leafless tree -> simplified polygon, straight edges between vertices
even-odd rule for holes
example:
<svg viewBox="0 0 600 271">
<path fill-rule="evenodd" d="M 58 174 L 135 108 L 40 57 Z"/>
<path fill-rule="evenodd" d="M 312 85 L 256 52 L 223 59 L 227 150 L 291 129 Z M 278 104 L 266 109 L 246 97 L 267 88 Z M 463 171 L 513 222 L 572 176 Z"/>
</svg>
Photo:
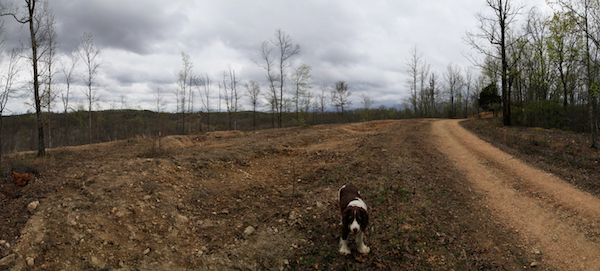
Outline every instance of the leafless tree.
<svg viewBox="0 0 600 271">
<path fill-rule="evenodd" d="M 450 104 L 450 117 L 452 118 L 456 117 L 456 113 L 455 98 L 461 93 L 463 81 L 460 68 L 452 64 L 448 64 L 447 71 L 443 75 L 446 82 L 446 90 L 449 96 Z"/>
<path fill-rule="evenodd" d="M 418 93 L 419 71 L 421 66 L 421 62 L 422 54 L 418 51 L 416 46 L 411 49 L 409 58 L 406 63 L 408 73 L 409 77 L 407 83 L 409 87 L 410 95 L 409 99 L 415 113 L 418 111 Z"/>
<path fill-rule="evenodd" d="M 465 100 L 464 107 L 465 105 L 464 113 L 464 117 L 467 118 L 469 114 L 469 106 L 475 99 L 477 90 L 475 89 L 474 84 L 475 77 L 474 73 L 473 68 L 470 67 L 465 70 L 464 82 L 465 94 Z"/>
<path fill-rule="evenodd" d="M 94 45 L 93 37 L 91 33 L 86 32 L 82 36 L 78 49 L 78 53 L 86 68 L 84 73 L 81 77 L 86 87 L 84 91 L 88 108 L 88 121 L 87 125 L 88 131 L 88 139 L 91 144 L 92 141 L 93 132 L 92 119 L 92 110 L 94 105 L 100 100 L 97 91 L 97 77 L 101 63 L 99 58 L 100 56 L 100 49 Z"/>
<path fill-rule="evenodd" d="M 3 114 L 9 99 L 13 97 L 18 89 L 15 87 L 21 67 L 19 59 L 20 49 L 14 47 L 10 52 L 7 68 L 3 71 L 0 77 L 0 163 L 2 160 L 2 146 L 4 141 L 3 120 Z M 0 41 L 0 52 L 2 52 L 3 47 Z M 0 55 L 0 63 L 2 63 L 2 55 Z M 2 29 L 0 26 L 0 33 Z"/>
<path fill-rule="evenodd" d="M 229 93 L 227 76 L 228 76 L 227 72 L 223 72 L 223 78 L 221 82 L 219 82 L 220 97 L 222 97 L 225 103 L 226 108 L 227 124 L 227 129 L 228 129 L 232 128 L 230 126 L 232 110 L 232 101 L 231 97 Z"/>
<path fill-rule="evenodd" d="M 177 112 L 181 112 L 181 134 L 185 134 L 186 124 L 186 115 L 189 111 L 191 97 L 192 87 L 195 80 L 193 73 L 193 64 L 190 59 L 190 57 L 187 53 L 183 52 L 181 53 L 182 57 L 183 67 L 179 74 L 178 78 L 176 82 L 178 87 L 175 91 L 177 102 Z"/>
<path fill-rule="evenodd" d="M 44 78 L 43 82 L 45 86 L 42 93 L 41 98 L 42 108 L 45 108 L 47 112 L 47 118 L 44 122 L 47 124 L 48 142 L 48 146 L 52 149 L 52 122 L 50 118 L 53 106 L 55 105 L 56 98 L 58 97 L 59 91 L 54 88 L 54 78 L 57 73 L 55 65 L 57 58 L 57 50 L 59 45 L 57 41 L 57 34 L 55 30 L 56 26 L 56 23 L 54 15 L 51 11 L 47 11 L 43 17 L 45 30 L 46 33 L 45 40 L 43 47 L 45 54 L 43 54 L 42 62 L 46 71 L 43 77 Z"/>
<path fill-rule="evenodd" d="M 253 115 L 253 130 L 256 130 L 256 115 L 257 107 L 260 106 L 260 92 L 261 92 L 259 83 L 257 81 L 253 80 L 249 80 L 249 82 L 245 84 L 245 86 L 247 90 L 247 94 L 252 105 Z"/>
<path fill-rule="evenodd" d="M 374 103 L 374 101 L 367 96 L 367 95 L 363 93 L 361 96 L 361 104 L 363 105 L 363 109 L 368 110 Z"/>
<path fill-rule="evenodd" d="M 29 31 L 31 55 L 30 58 L 32 64 L 33 88 L 34 99 L 36 114 L 36 123 L 38 135 L 38 157 L 46 156 L 45 149 L 44 130 L 40 92 L 40 71 L 38 66 L 43 56 L 43 51 L 42 46 L 47 34 L 45 30 L 43 17 L 49 9 L 47 1 L 41 0 L 24 0 L 25 4 L 24 7 L 27 11 L 21 12 L 17 9 L 0 3 L 0 16 L 12 16 L 19 24 L 28 25 Z"/>
<path fill-rule="evenodd" d="M 156 135 L 158 139 L 158 147 L 159 151 L 161 148 L 161 135 L 162 119 L 162 115 L 161 113 L 165 110 L 166 106 L 166 103 L 164 99 L 164 92 L 157 83 L 154 90 L 155 103 L 157 115 L 156 124 Z"/>
<path fill-rule="evenodd" d="M 210 126 L 210 115 L 211 111 L 210 102 L 210 94 L 212 83 L 212 82 L 208 74 L 204 74 L 206 75 L 200 75 L 198 78 L 198 85 L 197 85 L 201 99 L 201 101 L 207 113 L 206 122 L 207 125 Z"/>
<path fill-rule="evenodd" d="M 272 48 L 269 47 L 269 43 L 266 41 L 264 41 L 261 46 L 261 57 L 264 62 L 264 65 L 258 62 L 253 60 L 253 62 L 264 69 L 267 73 L 266 77 L 269 83 L 269 93 L 264 94 L 267 101 L 270 107 L 271 117 L 271 122 L 272 128 L 275 128 L 275 117 L 277 116 L 278 106 L 278 97 L 276 87 L 275 85 L 278 80 L 278 77 L 275 72 L 274 60 L 274 56 L 272 54 Z"/>
<path fill-rule="evenodd" d="M 75 79 L 75 71 L 78 62 L 78 58 L 75 52 L 71 52 L 68 56 L 68 63 L 61 63 L 61 69 L 65 79 L 65 88 L 64 93 L 61 93 L 61 99 L 63 103 L 64 114 L 65 136 L 64 134 L 65 140 L 64 144 L 69 146 L 69 128 L 68 115 L 67 115 L 69 108 L 69 102 L 71 90 L 71 86 Z"/>
<path fill-rule="evenodd" d="M 429 75 L 428 83 L 428 87 L 424 88 L 424 93 L 426 93 L 424 102 L 425 108 L 426 116 L 433 117 L 437 115 L 438 111 L 438 105 L 440 97 L 441 96 L 441 92 L 438 85 L 438 81 L 439 75 L 432 71 Z"/>
<path fill-rule="evenodd" d="M 164 93 L 163 88 L 162 90 L 158 84 L 157 84 L 154 91 L 155 103 L 156 112 L 159 113 L 163 112 L 166 107 L 166 103 L 164 100 Z"/>
<path fill-rule="evenodd" d="M 344 114 L 344 108 L 347 108 L 352 105 L 352 103 L 349 99 L 349 97 L 352 93 L 345 81 L 339 81 L 335 82 L 335 88 L 332 90 L 331 95 L 332 105 L 337 108 L 341 109 L 341 113 L 343 117 Z"/>
<path fill-rule="evenodd" d="M 510 89 L 508 86 L 509 67 L 507 51 L 509 46 L 509 31 L 523 7 L 521 6 L 515 6 L 511 0 L 486 0 L 486 4 L 495 14 L 491 17 L 478 13 L 477 18 L 479 22 L 479 33 L 467 33 L 467 38 L 472 47 L 484 54 L 498 58 L 501 62 L 501 82 L 503 110 L 503 121 L 504 125 L 511 126 L 511 100 Z M 488 42 L 496 48 L 491 50 L 485 46 L 480 44 L 478 40 L 484 40 Z"/>
<path fill-rule="evenodd" d="M 292 44 L 292 39 L 284 32 L 280 29 L 275 30 L 275 38 L 272 42 L 279 51 L 277 67 L 279 70 L 278 85 L 279 89 L 279 127 L 282 127 L 283 110 L 284 96 L 283 98 L 285 84 L 287 76 L 286 69 L 291 65 L 290 58 L 300 53 L 300 46 Z"/>
<path fill-rule="evenodd" d="M 312 78 L 310 74 L 312 67 L 306 64 L 302 64 L 294 69 L 291 78 L 293 88 L 292 93 L 292 102 L 294 103 L 296 112 L 296 120 L 299 124 L 300 118 L 299 116 L 302 105 L 304 97 L 308 95 L 310 87 L 309 82 Z"/>
<path fill-rule="evenodd" d="M 325 109 L 327 105 L 328 101 L 327 91 L 329 88 L 327 84 L 323 82 L 320 86 L 320 90 L 321 90 L 320 94 L 318 94 L 317 99 L 317 108 L 320 116 L 321 122 L 322 123 L 323 116 L 325 112 Z"/>
<path fill-rule="evenodd" d="M 238 83 L 239 85 L 239 80 L 236 75 L 236 72 L 229 65 L 228 71 L 224 73 L 224 82 L 223 80 L 224 85 L 228 115 L 228 123 L 229 129 L 237 129 L 237 127 L 231 125 L 235 123 L 235 119 L 234 121 L 235 116 L 240 109 L 239 100 L 241 96 L 237 88 Z"/>
<path fill-rule="evenodd" d="M 305 121 L 308 122 L 308 113 L 309 111 L 314 97 L 311 91 L 307 90 L 301 98 L 301 99 L 300 103 L 302 112 L 306 115 L 306 117 Z"/>
<path fill-rule="evenodd" d="M 365 116 L 366 120 L 370 120 L 371 119 L 370 115 L 371 115 L 369 108 L 374 104 L 374 101 L 367 96 L 365 93 L 361 94 L 361 103 L 363 106 L 363 114 L 367 115 Z"/>
</svg>

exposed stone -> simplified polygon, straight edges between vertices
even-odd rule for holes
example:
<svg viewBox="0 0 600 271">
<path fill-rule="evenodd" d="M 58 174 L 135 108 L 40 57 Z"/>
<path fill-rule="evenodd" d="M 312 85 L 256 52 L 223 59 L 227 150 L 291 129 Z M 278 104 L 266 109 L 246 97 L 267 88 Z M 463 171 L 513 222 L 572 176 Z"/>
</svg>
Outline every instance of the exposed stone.
<svg viewBox="0 0 600 271">
<path fill-rule="evenodd" d="M 253 226 L 249 226 L 245 228 L 244 232 L 244 236 L 247 237 L 253 234 L 256 230 Z"/>
<path fill-rule="evenodd" d="M 35 263 L 34 258 L 30 257 L 27 257 L 26 260 L 27 265 L 30 266 L 34 266 Z"/>
<path fill-rule="evenodd" d="M 34 201 L 30 203 L 27 206 L 28 211 L 33 213 L 37 208 L 38 207 L 40 202 L 38 201 Z"/>
<path fill-rule="evenodd" d="M 177 216 L 177 220 L 181 223 L 187 223 L 189 220 L 186 216 L 178 214 Z"/>
</svg>

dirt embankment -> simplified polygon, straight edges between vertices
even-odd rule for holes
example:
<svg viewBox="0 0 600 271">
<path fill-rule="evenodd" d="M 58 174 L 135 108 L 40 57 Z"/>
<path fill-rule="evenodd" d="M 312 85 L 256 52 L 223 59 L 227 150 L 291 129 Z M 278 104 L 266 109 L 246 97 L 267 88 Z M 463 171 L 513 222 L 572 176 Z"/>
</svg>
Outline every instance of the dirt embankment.
<svg viewBox="0 0 600 271">
<path fill-rule="evenodd" d="M 52 157 L 45 159 L 34 159 L 32 154 L 20 154 L 11 158 L 17 165 L 35 172 L 33 180 L 23 188 L 13 187 L 9 178 L 2 178 L 0 199 L 1 214 L 0 229 L 0 238 L 6 242 L 0 249 L 0 269 L 27 270 L 266 270 L 419 270 L 528 269 L 534 261 L 538 268 L 556 268 L 560 262 L 542 242 L 523 233 L 529 230 L 504 213 L 513 211 L 494 208 L 489 189 L 471 180 L 470 175 L 451 154 L 459 151 L 439 152 L 439 122 L 432 120 L 402 120 L 292 128 L 250 132 L 222 133 L 164 139 L 160 146 L 153 139 L 138 139 L 86 146 L 48 150 Z M 346 183 L 353 183 L 360 188 L 372 212 L 366 242 L 372 249 L 369 255 L 359 255 L 352 245 L 353 255 L 343 257 L 338 251 L 340 229 L 336 198 L 337 188 Z M 522 182 L 517 190 L 512 179 L 509 184 L 496 184 L 501 188 L 515 190 L 514 195 L 535 194 L 533 186 Z M 547 191 L 542 198 L 562 211 L 569 207 Z M 35 200 L 41 202 L 36 209 L 28 211 L 26 205 Z M 570 266 L 592 263 L 591 256 Z M 492 166 L 493 176 L 504 173 Z M 567 237 L 557 233 L 556 243 Z M 571 213 L 552 213 L 562 218 Z"/>
</svg>

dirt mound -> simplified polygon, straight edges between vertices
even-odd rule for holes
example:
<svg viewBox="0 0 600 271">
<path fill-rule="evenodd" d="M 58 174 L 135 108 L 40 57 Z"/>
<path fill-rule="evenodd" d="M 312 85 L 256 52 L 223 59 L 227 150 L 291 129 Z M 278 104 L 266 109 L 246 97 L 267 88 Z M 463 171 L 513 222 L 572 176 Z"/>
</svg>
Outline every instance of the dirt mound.
<svg viewBox="0 0 600 271">
<path fill-rule="evenodd" d="M 184 136 L 177 135 L 173 136 L 167 136 L 163 138 L 161 138 L 160 147 L 164 149 L 165 150 L 171 150 L 179 148 L 184 148 L 193 145 L 192 140 L 189 136 Z"/>
</svg>

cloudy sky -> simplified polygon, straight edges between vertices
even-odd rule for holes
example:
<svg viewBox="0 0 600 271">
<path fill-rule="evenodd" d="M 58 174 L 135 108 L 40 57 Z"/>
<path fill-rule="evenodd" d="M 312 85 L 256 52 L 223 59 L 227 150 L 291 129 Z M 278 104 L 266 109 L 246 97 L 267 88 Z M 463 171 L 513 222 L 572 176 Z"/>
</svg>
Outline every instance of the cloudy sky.
<svg viewBox="0 0 600 271">
<path fill-rule="evenodd" d="M 260 61 L 260 46 L 263 41 L 273 40 L 275 29 L 280 29 L 290 36 L 301 48 L 300 54 L 293 58 L 293 65 L 307 64 L 312 66 L 313 92 L 317 92 L 319 84 L 326 83 L 331 86 L 338 80 L 346 81 L 352 91 L 353 107 L 360 107 L 360 95 L 364 93 L 375 102 L 374 107 L 399 105 L 407 96 L 406 62 L 412 48 L 416 47 L 435 72 L 442 74 L 450 62 L 464 69 L 471 65 L 465 55 L 472 54 L 471 49 L 464 41 L 465 32 L 477 29 L 476 12 L 486 12 L 485 0 L 425 0 L 419 1 L 397 0 L 380 1 L 340 0 L 312 0 L 296 1 L 274 0 L 62 0 L 48 0 L 56 18 L 60 51 L 66 53 L 75 48 L 84 32 L 92 33 L 95 43 L 101 50 L 102 64 L 98 79 L 100 102 L 98 109 L 120 108 L 121 97 L 125 97 L 130 108 L 155 109 L 153 91 L 158 87 L 164 90 L 168 111 L 175 111 L 175 81 L 182 66 L 181 52 L 189 53 L 196 74 L 208 74 L 214 82 L 222 78 L 223 72 L 231 65 L 243 83 L 250 79 L 259 81 L 266 92 L 265 71 L 252 61 Z M 5 48 L 28 42 L 27 29 L 22 27 L 9 17 L 4 17 L 9 39 Z M 27 98 L 14 98 L 9 103 L 6 114 L 24 113 L 32 109 L 24 103 Z M 544 0 L 527 0 L 526 7 L 538 6 L 547 11 Z M 73 92 L 77 99 L 83 99 L 82 82 L 78 82 L 79 86 Z M 215 82 L 211 92 L 214 100 L 218 99 L 218 89 Z M 57 98 L 56 111 L 63 111 L 61 102 Z M 23 0 L 1 0 L 12 1 L 21 7 Z M 21 79 L 25 79 L 30 72 L 26 70 Z M 197 100 L 196 109 L 201 109 L 201 102 Z M 62 75 L 58 74 L 58 80 L 63 80 Z M 246 101 L 245 109 L 251 109 Z"/>
</svg>

